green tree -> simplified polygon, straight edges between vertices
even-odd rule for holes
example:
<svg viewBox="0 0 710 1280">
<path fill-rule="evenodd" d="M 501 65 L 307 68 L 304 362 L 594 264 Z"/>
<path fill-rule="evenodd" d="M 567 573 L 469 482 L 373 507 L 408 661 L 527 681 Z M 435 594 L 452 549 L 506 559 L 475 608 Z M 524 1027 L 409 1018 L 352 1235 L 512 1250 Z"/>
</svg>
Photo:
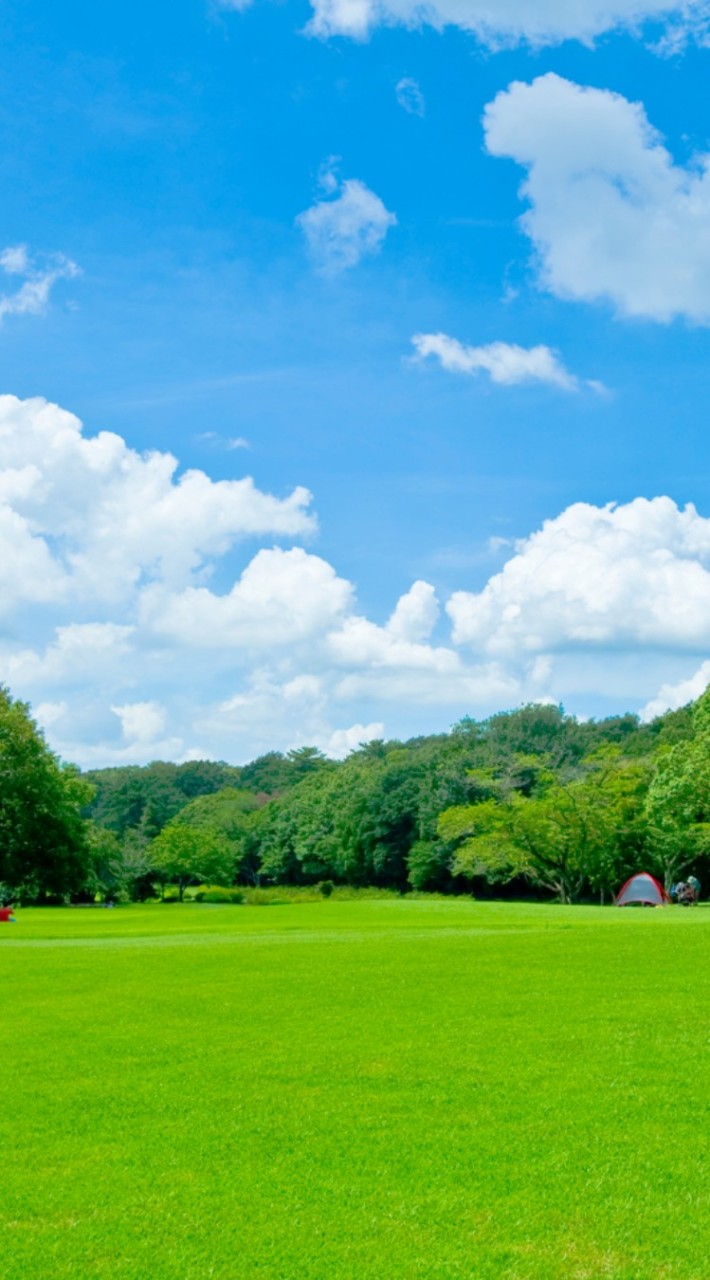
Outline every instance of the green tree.
<svg viewBox="0 0 710 1280">
<path fill-rule="evenodd" d="M 311 746 L 305 746 L 300 748 L 294 748 L 287 753 L 287 759 L 293 771 L 295 778 L 299 779 L 304 776 L 322 769 L 332 767 L 332 763 L 318 748 Z"/>
<path fill-rule="evenodd" d="M 576 902 L 585 891 L 594 890 L 602 897 L 617 885 L 630 862 L 644 847 L 643 801 L 648 782 L 648 769 L 637 762 L 624 760 L 618 747 L 608 746 L 585 762 L 585 774 L 564 785 L 550 772 L 539 774 L 536 793 L 528 796 L 516 790 L 489 799 L 477 805 L 454 808 L 442 814 L 438 829 L 443 840 L 458 841 L 453 867 L 455 872 L 470 878 L 482 875 L 494 882 L 524 876 L 532 885 L 552 891 L 563 902 Z"/>
<path fill-rule="evenodd" d="M 223 834 L 217 831 L 173 822 L 164 828 L 150 846 L 150 858 L 152 867 L 161 884 L 172 883 L 178 886 L 180 900 L 182 901 L 185 889 L 190 883 L 203 882 L 220 885 L 231 885 L 234 880 L 234 856 Z"/>
<path fill-rule="evenodd" d="M 121 897 L 126 891 L 127 883 L 122 844 L 116 833 L 106 828 L 102 828 L 93 823 L 89 823 L 87 836 L 89 855 L 89 864 L 85 883 L 81 895 L 82 899 L 94 900 L 98 894 L 104 899 Z"/>
<path fill-rule="evenodd" d="M 41 732 L 31 717 L 27 705 L 12 698 L 7 689 L 0 687 L 0 880 L 16 895 L 28 901 L 40 901 L 79 892 L 86 879 L 90 861 L 86 825 L 82 818 L 82 808 L 90 801 L 92 790 L 73 767 L 61 764 L 48 747 Z"/>
<path fill-rule="evenodd" d="M 124 766 L 92 771 L 85 776 L 94 786 L 94 795 L 87 812 L 99 825 L 110 828 L 122 836 L 126 830 L 140 830 L 150 840 L 195 797 L 210 794 L 226 787 L 240 785 L 241 770 L 225 764 L 206 761 L 195 761 L 180 765 L 164 762 L 154 762 L 146 766 Z"/>
<path fill-rule="evenodd" d="M 144 901 L 154 895 L 154 876 L 151 858 L 151 844 L 146 835 L 139 829 L 125 831 L 121 841 L 121 851 L 122 873 L 125 889 L 131 901 Z"/>
<path fill-rule="evenodd" d="M 440 842 L 428 840 L 417 840 L 412 845 L 407 855 L 407 877 L 409 885 L 415 890 L 426 891 L 436 891 L 441 889 L 450 881 L 449 866 L 451 860 L 447 846 Z"/>
<path fill-rule="evenodd" d="M 236 878 L 239 883 L 258 884 L 259 862 L 254 856 L 254 823 L 253 816 L 260 808 L 257 797 L 250 792 L 234 788 L 226 788 L 210 795 L 200 796 L 189 803 L 178 815 L 179 824 L 221 833 L 228 845 L 234 861 Z"/>
<path fill-rule="evenodd" d="M 650 867 L 665 883 L 666 888 L 692 867 L 699 857 L 710 851 L 710 688 L 692 707 L 692 738 L 677 740 L 674 745 L 659 750 L 646 805 L 649 839 Z"/>
</svg>

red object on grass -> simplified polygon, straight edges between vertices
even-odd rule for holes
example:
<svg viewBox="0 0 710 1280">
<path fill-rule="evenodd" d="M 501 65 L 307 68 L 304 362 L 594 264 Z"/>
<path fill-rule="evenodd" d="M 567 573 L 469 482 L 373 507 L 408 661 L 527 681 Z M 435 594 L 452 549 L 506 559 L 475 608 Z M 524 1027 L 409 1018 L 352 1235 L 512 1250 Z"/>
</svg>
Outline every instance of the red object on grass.
<svg viewBox="0 0 710 1280">
<path fill-rule="evenodd" d="M 12 907 L 0 907 L 0 922 L 8 922 L 12 920 L 14 913 Z"/>
</svg>

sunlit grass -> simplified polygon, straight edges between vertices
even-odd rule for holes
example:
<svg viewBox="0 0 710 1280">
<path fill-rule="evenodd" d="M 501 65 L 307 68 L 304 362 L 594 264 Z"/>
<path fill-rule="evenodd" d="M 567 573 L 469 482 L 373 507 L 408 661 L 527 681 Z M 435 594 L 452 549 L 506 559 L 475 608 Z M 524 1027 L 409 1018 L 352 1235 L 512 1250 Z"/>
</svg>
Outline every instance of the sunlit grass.
<svg viewBox="0 0 710 1280">
<path fill-rule="evenodd" d="M 438 901 L 331 901 L 279 907 L 153 906 L 104 910 L 25 911 L 0 934 L 2 1167 L 0 1225 L 9 1274 L 28 1280 L 101 1277 L 112 1280 L 233 1280 L 406 1280 L 416 1277 L 504 1280 L 595 1278 L 705 1280 L 710 1247 L 707 1149 L 710 910 L 623 911 Z"/>
</svg>

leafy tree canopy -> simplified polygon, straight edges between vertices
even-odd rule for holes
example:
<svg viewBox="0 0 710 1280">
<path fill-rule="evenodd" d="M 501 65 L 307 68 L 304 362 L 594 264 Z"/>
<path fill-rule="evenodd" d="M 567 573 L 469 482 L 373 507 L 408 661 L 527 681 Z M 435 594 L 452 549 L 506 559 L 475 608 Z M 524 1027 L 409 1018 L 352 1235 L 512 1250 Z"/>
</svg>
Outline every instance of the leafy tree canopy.
<svg viewBox="0 0 710 1280">
<path fill-rule="evenodd" d="M 229 885 L 233 883 L 235 871 L 234 858 L 228 842 L 222 833 L 216 830 L 175 822 L 166 826 L 150 847 L 150 858 L 152 867 L 163 884 L 169 882 L 178 885 L 181 901 L 186 885 L 200 881 L 218 885 Z"/>
<path fill-rule="evenodd" d="M 65 895 L 79 890 L 84 883 L 90 862 L 86 825 L 81 816 L 82 808 L 91 801 L 92 787 L 70 766 L 63 766 L 49 749 L 26 704 L 13 699 L 5 688 L 0 687 L 0 880 L 8 893 L 29 901 Z"/>
</svg>

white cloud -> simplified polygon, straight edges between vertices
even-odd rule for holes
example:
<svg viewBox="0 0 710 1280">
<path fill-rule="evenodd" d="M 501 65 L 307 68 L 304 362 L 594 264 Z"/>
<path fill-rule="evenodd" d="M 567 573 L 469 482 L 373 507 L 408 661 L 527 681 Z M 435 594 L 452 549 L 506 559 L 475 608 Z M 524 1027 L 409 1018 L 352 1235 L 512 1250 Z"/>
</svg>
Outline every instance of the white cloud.
<svg viewBox="0 0 710 1280">
<path fill-rule="evenodd" d="M 472 33 L 483 43 L 492 48 L 526 42 L 536 45 L 553 45 L 570 38 L 590 44 L 598 35 L 620 28 L 635 30 L 645 22 L 669 22 L 672 38 L 678 41 L 684 32 L 704 31 L 708 12 L 707 0 L 587 0 L 498 0 L 493 4 L 488 0 L 367 0 L 311 0 L 314 13 L 308 28 L 313 34 L 325 38 L 336 35 L 365 40 L 377 26 L 403 25 L 414 29 L 427 24 L 438 29 L 455 26 Z"/>
<path fill-rule="evenodd" d="M 155 581 L 175 587 L 183 586 L 244 537 L 258 535 L 300 536 L 314 530 L 314 519 L 308 512 L 310 493 L 299 487 L 283 500 L 259 491 L 250 478 L 213 481 L 202 471 L 190 470 L 177 477 L 178 461 L 167 453 L 138 454 L 113 432 L 86 437 L 78 418 L 47 402 L 0 395 L 0 613 L 11 611 L 23 603 L 90 600 L 96 604 L 129 599 L 142 582 Z"/>
<path fill-rule="evenodd" d="M 481 715 L 531 699 L 575 700 L 579 709 L 597 710 L 594 699 L 610 699 L 615 707 L 642 706 L 646 715 L 694 696 L 710 673 L 710 519 L 665 497 L 600 507 L 577 503 L 510 548 L 500 546 L 509 559 L 478 591 L 455 591 L 442 618 L 434 585 L 418 579 L 400 597 L 383 623 L 365 616 L 348 581 L 326 560 L 299 547 L 261 547 L 236 568 L 229 557 L 234 539 L 254 530 L 272 541 L 277 531 L 309 532 L 306 498 L 277 500 L 239 482 L 214 482 L 202 473 L 184 490 L 171 457 L 135 454 L 116 436 L 85 437 L 76 419 L 44 401 L 0 401 L 0 520 L 2 593 L 15 601 L 0 634 L 0 681 L 34 704 L 55 750 L 86 765 L 192 759 L 205 754 L 238 762 L 268 750 L 314 743 L 340 755 L 371 734 L 381 737 L 385 705 L 389 731 L 401 736 L 444 727 L 465 714 Z M 204 570 L 213 567 L 221 576 L 208 586 Z M 689 682 L 689 663 L 701 668 Z M 102 564 L 110 584 L 98 581 Z"/>
<path fill-rule="evenodd" d="M 205 707 L 195 716 L 196 728 L 211 744 L 226 744 L 219 757 L 240 761 L 276 749 L 286 750 L 303 745 L 325 746 L 333 732 L 331 697 L 328 675 L 318 662 L 319 673 L 304 672 L 284 678 L 286 668 L 293 670 L 299 666 L 297 662 L 271 663 L 255 666 L 239 684 L 239 691 L 209 707 Z M 300 665 L 308 665 L 306 660 L 300 654 Z"/>
<path fill-rule="evenodd" d="M 441 674 L 456 676 L 460 669 L 460 659 L 455 651 L 445 646 L 433 647 L 425 643 L 417 643 L 401 637 L 363 617 L 354 616 L 346 619 L 341 628 L 328 636 L 328 648 L 332 661 L 341 666 L 357 668 L 436 671 Z"/>
<path fill-rule="evenodd" d="M 567 371 L 556 352 L 544 345 L 527 348 L 503 342 L 496 342 L 476 347 L 465 345 L 443 333 L 414 335 L 412 341 L 419 358 L 435 357 L 444 370 L 472 375 L 485 371 L 494 383 L 510 386 L 526 382 L 541 382 L 569 391 L 578 390 L 579 380 Z"/>
<path fill-rule="evenodd" d="M 196 648 L 227 648 L 245 651 L 260 646 L 293 646 L 313 636 L 319 636 L 343 614 L 350 604 L 353 593 L 352 585 L 339 577 L 327 562 L 298 548 L 260 550 L 227 595 L 220 596 L 205 588 L 189 588 L 180 594 L 172 594 L 160 588 L 147 589 L 142 596 L 141 619 L 150 630 Z"/>
<path fill-rule="evenodd" d="M 346 667 L 391 668 L 432 671 L 443 673 L 458 671 L 459 659 L 453 649 L 432 646 L 426 643 L 439 617 L 439 603 L 434 590 L 428 582 L 417 581 L 399 600 L 384 628 L 356 614 L 346 618 L 341 626 L 327 637 L 327 648 L 334 662 Z"/>
<path fill-rule="evenodd" d="M 296 222 L 304 233 L 310 255 L 315 265 L 323 274 L 334 275 L 356 265 L 365 257 L 377 254 L 381 248 L 388 230 L 397 223 L 396 216 L 387 210 L 382 200 L 363 183 L 355 179 L 344 180 L 339 187 L 330 167 L 320 182 L 329 194 L 339 190 L 338 196 L 320 201 L 297 217 Z"/>
<path fill-rule="evenodd" d="M 11 314 L 41 314 L 47 307 L 52 288 L 59 280 L 76 278 L 80 271 L 75 263 L 60 253 L 49 257 L 40 266 L 30 258 L 27 245 L 8 246 L 0 252 L 0 269 L 7 275 L 25 277 L 24 282 L 15 293 L 0 295 L 0 323 Z"/>
<path fill-rule="evenodd" d="M 420 86 L 416 80 L 410 77 L 403 77 L 398 82 L 395 89 L 398 104 L 408 113 L 423 117 L 425 113 L 425 100 Z"/>
<path fill-rule="evenodd" d="M 326 638 L 326 661 L 335 679 L 332 695 L 340 701 L 363 698 L 375 699 L 377 706 L 385 702 L 454 706 L 466 705 L 472 701 L 486 707 L 495 706 L 498 699 L 517 701 L 521 688 L 518 673 L 507 674 L 498 664 L 486 662 L 470 664 L 449 644 L 432 645 L 428 640 L 438 618 L 439 608 L 433 586 L 419 580 L 398 602 L 384 627 L 356 614 L 347 617 L 339 628 L 332 630 Z"/>
<path fill-rule="evenodd" d="M 433 586 L 420 580 L 415 582 L 407 593 L 400 598 L 386 626 L 388 634 L 398 640 L 416 642 L 428 639 L 439 617 L 439 605 Z"/>
<path fill-rule="evenodd" d="M 649 721 L 669 710 L 675 710 L 688 704 L 701 696 L 710 683 L 710 660 L 705 660 L 693 675 L 674 684 L 663 684 L 656 696 L 643 707 L 640 714 L 642 720 Z"/>
<path fill-rule="evenodd" d="M 710 164 L 704 155 L 685 168 L 676 164 L 646 117 L 643 107 L 609 91 L 582 87 L 550 73 L 528 84 L 514 82 L 487 107 L 484 119 L 487 149 L 492 155 L 511 158 L 528 171 L 521 191 L 530 206 L 520 223 L 535 246 L 540 284 L 560 298 L 611 302 L 622 314 L 667 322 L 680 315 L 698 323 L 710 323 Z"/>
<path fill-rule="evenodd" d="M 107 683 L 117 668 L 126 667 L 128 658 L 134 651 L 133 641 L 135 630 L 134 626 L 105 622 L 101 623 L 76 623 L 57 626 L 49 643 L 42 649 L 6 646 L 0 650 L 0 682 L 38 689 L 54 686 L 63 689 L 68 685 L 75 687 L 85 685 L 87 681 Z"/>
<path fill-rule="evenodd" d="M 335 701 L 350 703 L 362 699 L 378 707 L 388 703 L 396 707 L 400 716 L 404 708 L 414 708 L 417 712 L 413 732 L 421 732 L 424 709 L 437 708 L 441 717 L 449 722 L 475 710 L 477 714 L 486 714 L 537 697 L 537 687 L 532 695 L 528 691 L 531 687 L 526 672 L 519 673 L 500 663 L 466 663 L 455 652 L 452 657 L 458 661 L 407 664 L 405 653 L 403 663 L 375 664 L 369 667 L 365 664 L 342 677 L 332 689 Z"/>
<path fill-rule="evenodd" d="M 250 441 L 243 437 L 224 437 L 212 430 L 208 430 L 198 434 L 196 438 L 200 441 L 208 443 L 215 447 L 223 448 L 229 451 L 251 448 Z"/>
<path fill-rule="evenodd" d="M 165 730 L 167 717 L 165 708 L 155 701 L 143 701 L 110 707 L 112 711 L 119 719 L 124 739 L 131 743 L 148 744 L 160 739 Z"/>
<path fill-rule="evenodd" d="M 30 263 L 27 245 L 8 246 L 0 254 L 0 267 L 7 274 L 15 274 L 24 275 L 30 270 Z"/>
<path fill-rule="evenodd" d="M 367 725 L 355 724 L 348 728 L 335 730 L 330 737 L 325 748 L 325 753 L 333 759 L 343 759 L 353 751 L 366 743 L 385 738 L 385 724 L 380 722 L 374 722 Z"/>
<path fill-rule="evenodd" d="M 34 717 L 42 728 L 53 726 L 59 722 L 66 714 L 69 709 L 68 703 L 64 701 L 57 702 L 46 702 L 38 704 L 33 711 Z"/>
<path fill-rule="evenodd" d="M 535 654 L 567 649 L 636 649 L 696 650 L 710 647 L 710 520 L 700 516 L 691 504 L 680 510 L 669 497 L 598 508 L 584 503 L 575 504 L 518 544 L 517 552 L 479 593 L 455 592 L 447 605 L 455 643 L 470 645 L 480 654 L 517 661 Z"/>
</svg>

